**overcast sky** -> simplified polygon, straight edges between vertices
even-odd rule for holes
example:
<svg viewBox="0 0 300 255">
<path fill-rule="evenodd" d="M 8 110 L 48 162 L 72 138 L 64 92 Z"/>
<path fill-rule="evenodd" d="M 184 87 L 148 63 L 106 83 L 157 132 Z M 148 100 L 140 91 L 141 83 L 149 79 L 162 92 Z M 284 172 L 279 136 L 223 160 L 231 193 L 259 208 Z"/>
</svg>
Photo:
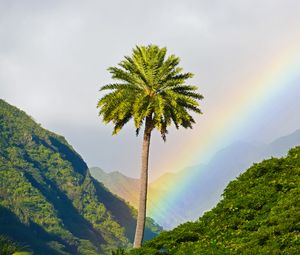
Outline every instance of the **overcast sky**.
<svg viewBox="0 0 300 255">
<path fill-rule="evenodd" d="M 197 117 L 196 130 L 171 130 L 167 143 L 163 143 L 158 135 L 153 136 L 151 147 L 151 174 L 152 178 L 166 171 L 175 171 L 181 169 L 166 169 L 173 158 L 189 148 L 189 142 L 196 134 L 205 136 L 212 122 L 222 114 L 222 109 L 234 91 L 240 91 L 254 77 L 259 77 L 275 59 L 278 53 L 290 48 L 300 49 L 300 0 L 268 0 L 170 1 L 131 1 L 54 1 L 0 0 L 0 97 L 24 110 L 45 127 L 66 137 L 69 142 L 83 157 L 89 166 L 98 166 L 108 171 L 118 170 L 128 175 L 138 177 L 141 139 L 135 137 L 135 130 L 131 124 L 124 128 L 118 136 L 111 137 L 112 126 L 102 124 L 97 115 L 96 103 L 100 97 L 99 88 L 111 81 L 107 68 L 116 65 L 124 55 L 129 55 L 135 45 L 152 43 L 161 46 L 167 46 L 169 53 L 180 56 L 182 68 L 187 71 L 194 72 L 195 76 L 191 82 L 199 87 L 199 91 L 205 98 L 202 102 L 203 116 Z M 260 142 L 267 142 L 300 128 L 300 101 L 298 97 L 300 93 L 300 84 L 286 91 L 279 97 L 277 103 L 262 109 L 259 120 L 253 120 L 254 124 L 229 143 L 240 140 Z M 196 157 L 190 165 L 199 163 Z M 221 149 L 215 145 L 215 150 Z"/>
</svg>

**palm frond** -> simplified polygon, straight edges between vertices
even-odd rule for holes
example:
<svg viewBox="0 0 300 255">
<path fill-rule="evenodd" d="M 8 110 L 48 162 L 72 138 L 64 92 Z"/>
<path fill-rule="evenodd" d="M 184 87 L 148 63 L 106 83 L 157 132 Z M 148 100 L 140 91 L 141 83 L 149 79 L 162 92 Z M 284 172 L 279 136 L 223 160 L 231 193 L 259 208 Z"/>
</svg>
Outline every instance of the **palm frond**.
<svg viewBox="0 0 300 255">
<path fill-rule="evenodd" d="M 105 123 L 113 122 L 114 126 L 113 134 L 117 134 L 127 122 L 133 119 L 136 129 L 137 136 L 146 118 L 151 118 L 152 128 L 156 128 L 160 132 L 164 141 L 168 132 L 167 128 L 173 123 L 177 129 L 180 126 L 190 129 L 195 121 L 189 112 L 202 113 L 199 107 L 199 100 L 203 99 L 202 95 L 196 92 L 199 87 L 186 84 L 186 80 L 192 78 L 193 74 L 189 72 L 183 72 L 182 68 L 178 66 L 180 60 L 177 56 L 173 55 L 166 57 L 167 49 L 154 45 L 138 46 L 134 48 L 131 56 L 125 56 L 123 60 L 115 67 L 108 68 L 113 80 L 116 80 L 120 82 L 104 85 L 99 91 L 109 91 L 109 93 L 103 96 L 98 103 L 99 113 Z"/>
</svg>

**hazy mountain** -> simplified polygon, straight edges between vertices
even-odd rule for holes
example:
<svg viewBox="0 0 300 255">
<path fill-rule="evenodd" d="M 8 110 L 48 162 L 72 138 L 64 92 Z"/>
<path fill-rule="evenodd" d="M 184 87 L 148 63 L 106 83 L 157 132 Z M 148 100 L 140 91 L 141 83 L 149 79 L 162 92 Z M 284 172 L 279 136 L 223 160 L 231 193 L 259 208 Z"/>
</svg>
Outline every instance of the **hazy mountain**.
<svg viewBox="0 0 300 255">
<path fill-rule="evenodd" d="M 115 171 L 116 172 L 107 173 L 100 168 L 98 167 L 92 167 L 89 169 L 92 176 L 96 179 L 101 182 L 113 193 L 119 196 L 136 208 L 137 208 L 138 199 L 139 193 L 139 180 L 137 179 L 128 177 L 119 172 Z"/>
<path fill-rule="evenodd" d="M 280 138 L 269 144 L 253 144 L 245 142 L 237 142 L 217 152 L 207 165 L 200 165 L 184 169 L 176 173 L 165 173 L 149 185 L 149 204 L 154 205 L 153 197 L 157 197 L 157 194 L 164 194 L 169 191 L 171 197 L 174 190 L 173 183 L 178 183 L 178 188 L 183 190 L 179 192 L 175 203 L 168 203 L 166 200 L 165 206 L 155 209 L 160 212 L 155 214 L 155 220 L 166 229 L 172 228 L 185 221 L 195 219 L 204 212 L 215 206 L 220 199 L 223 191 L 226 185 L 254 163 L 273 156 L 284 156 L 288 149 L 300 144 L 300 129 L 291 134 Z M 115 174 L 108 174 L 108 179 L 92 173 L 95 177 L 116 194 L 122 197 L 132 205 L 136 207 L 138 196 L 138 180 L 129 178 L 124 176 L 115 181 Z M 124 194 L 123 190 L 129 190 L 131 194 L 135 194 L 135 197 Z M 183 186 L 188 183 L 187 187 Z M 124 182 L 120 182 L 121 178 Z"/>
<path fill-rule="evenodd" d="M 266 150 L 268 154 L 274 156 L 274 157 L 279 156 L 281 156 L 285 154 L 288 147 L 293 148 L 291 147 L 299 146 L 300 142 L 300 129 L 292 133 L 292 134 L 281 137 L 277 139 L 268 145 Z"/>
<path fill-rule="evenodd" d="M 164 214 L 161 215 L 160 218 L 156 217 L 157 222 L 167 229 L 172 228 L 185 221 L 194 220 L 206 211 L 210 210 L 220 200 L 223 190 L 229 182 L 241 174 L 244 170 L 248 168 L 254 163 L 273 156 L 284 156 L 290 148 L 300 144 L 300 129 L 287 136 L 282 137 L 267 145 L 255 145 L 244 142 L 237 142 L 217 152 L 207 165 L 196 166 L 188 170 L 184 170 L 178 173 L 179 176 L 175 177 L 169 179 L 169 185 L 177 181 L 179 189 L 182 184 L 189 183 L 188 187 L 183 190 L 179 193 L 175 203 L 172 204 L 170 208 L 165 208 Z M 165 179 L 166 187 L 168 182 Z"/>
<path fill-rule="evenodd" d="M 294 255 L 299 254 L 300 246 L 299 240 L 300 234 L 300 146 L 289 151 L 288 156 L 284 158 L 273 158 L 254 165 L 227 186 L 223 193 L 223 199 L 210 211 L 206 213 L 196 221 L 183 224 L 173 230 L 162 233 L 152 240 L 146 242 L 141 249 L 131 251 L 125 254 L 228 254 L 238 255 L 243 254 L 283 254 Z"/>
<path fill-rule="evenodd" d="M 92 167 L 89 169 L 92 176 L 100 182 L 106 187 L 113 193 L 118 196 L 122 198 L 135 208 L 138 208 L 139 192 L 139 180 L 137 179 L 128 177 L 117 171 L 108 173 L 98 167 Z M 154 188 L 150 186 L 148 192 L 148 200 L 147 204 L 152 206 L 153 201 L 152 197 L 158 194 L 156 193 L 162 190 Z"/>
<path fill-rule="evenodd" d="M 126 247 L 130 246 L 134 236 L 136 211 L 123 200 L 113 194 L 90 175 L 87 165 L 68 143 L 64 138 L 44 129 L 24 112 L 0 99 L 0 235 L 4 235 L 14 241 L 28 246 L 36 254 L 54 255 L 59 254 L 86 255 L 101 254 L 111 254 L 110 250 L 119 247 Z M 147 239 L 154 237 L 161 230 L 154 222 L 148 219 L 147 223 L 146 234 Z"/>
</svg>

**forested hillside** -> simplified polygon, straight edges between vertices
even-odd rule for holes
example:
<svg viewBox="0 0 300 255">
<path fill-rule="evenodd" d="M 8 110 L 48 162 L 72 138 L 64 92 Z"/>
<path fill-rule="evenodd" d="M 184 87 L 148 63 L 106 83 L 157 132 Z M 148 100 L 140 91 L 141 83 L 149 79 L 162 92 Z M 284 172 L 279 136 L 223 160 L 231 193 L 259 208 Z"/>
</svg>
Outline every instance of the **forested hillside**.
<svg viewBox="0 0 300 255">
<path fill-rule="evenodd" d="M 204 214 L 205 215 L 195 222 L 190 222 L 183 224 L 171 231 L 161 233 L 159 236 L 146 243 L 142 249 L 133 250 L 128 254 L 147 254 L 151 255 L 160 254 L 221 254 L 284 254 L 288 255 L 299 254 L 300 248 L 300 146 L 290 150 L 287 157 L 283 158 L 273 158 L 254 165 L 227 186 L 223 194 L 223 198 L 214 209 Z"/>
<path fill-rule="evenodd" d="M 110 254 L 110 250 L 118 247 L 129 248 L 133 239 L 135 227 L 135 218 L 136 212 L 124 201 L 111 193 L 90 175 L 87 165 L 66 141 L 63 137 L 46 130 L 39 125 L 29 116 L 15 107 L 0 99 L 0 231 L 0 235 L 4 235 L 13 241 L 20 243 L 36 254 L 54 255 L 59 254 Z M 149 219 L 147 225 L 146 238 L 153 238 L 161 229 Z"/>
</svg>

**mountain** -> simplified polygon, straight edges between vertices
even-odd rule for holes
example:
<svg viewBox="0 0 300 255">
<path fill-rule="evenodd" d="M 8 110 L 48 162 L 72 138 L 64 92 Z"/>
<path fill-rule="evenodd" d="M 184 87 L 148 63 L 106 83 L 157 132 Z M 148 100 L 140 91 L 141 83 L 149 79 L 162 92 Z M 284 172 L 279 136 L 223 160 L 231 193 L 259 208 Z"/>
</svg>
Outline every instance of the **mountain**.
<svg viewBox="0 0 300 255">
<path fill-rule="evenodd" d="M 268 145 L 266 149 L 268 153 L 276 157 L 277 156 L 282 156 L 288 148 L 291 148 L 300 145 L 300 129 L 298 129 L 291 134 L 281 137 L 277 139 Z"/>
<path fill-rule="evenodd" d="M 178 176 L 172 178 L 165 182 L 165 187 L 171 186 L 174 183 L 178 183 L 179 188 L 181 183 L 189 183 L 188 187 L 180 193 L 176 199 L 176 203 L 174 203 L 164 211 L 160 218 L 156 217 L 156 221 L 166 229 L 170 229 L 180 224 L 185 221 L 197 219 L 200 215 L 214 207 L 220 199 L 223 191 L 229 182 L 235 178 L 254 163 L 272 156 L 284 156 L 288 149 L 300 144 L 300 130 L 299 130 L 287 136 L 282 137 L 267 145 L 260 144 L 256 145 L 244 142 L 237 142 L 217 152 L 207 164 L 198 166 L 178 172 Z M 195 204 L 189 202 L 194 200 Z"/>
<path fill-rule="evenodd" d="M 116 171 L 115 172 L 107 173 L 99 167 L 91 167 L 89 170 L 92 176 L 100 182 L 106 187 L 114 194 L 122 198 L 135 208 L 138 208 L 139 192 L 139 180 L 137 179 L 128 177 Z M 155 201 L 152 197 L 157 196 L 160 194 L 157 192 L 163 192 L 159 189 L 157 189 L 150 186 L 148 192 L 148 200 L 147 202 L 148 208 L 154 206 Z M 166 215 L 163 212 L 162 215 Z"/>
<path fill-rule="evenodd" d="M 178 189 L 181 189 L 186 183 L 190 184 L 181 191 L 176 198 L 176 203 L 167 204 L 167 199 L 163 207 L 156 208 L 155 220 L 166 229 L 171 229 L 187 220 L 194 220 L 217 204 L 221 197 L 223 191 L 227 184 L 255 162 L 258 162 L 266 158 L 273 156 L 284 156 L 288 149 L 300 144 L 300 129 L 291 134 L 280 138 L 269 144 L 253 144 L 241 141 L 232 144 L 217 152 L 207 164 L 190 167 L 176 173 L 166 173 L 153 182 L 149 184 L 149 204 L 156 206 L 153 197 L 158 197 L 158 194 L 165 194 L 169 193 L 171 198 L 174 187 L 174 183 L 178 183 Z M 115 193 L 136 207 L 137 203 L 138 189 L 137 180 L 135 179 L 135 184 L 128 178 L 123 175 L 122 180 L 127 180 L 122 183 L 121 178 L 117 181 L 114 174 L 110 175 L 107 179 L 95 175 L 96 170 L 92 175 Z M 121 192 L 121 190 L 130 190 L 131 194 L 135 195 L 134 199 L 128 195 Z M 110 184 L 119 182 L 112 188 Z M 150 214 L 151 217 L 155 216 Z"/>
<path fill-rule="evenodd" d="M 136 210 L 131 207 L 122 199 L 114 195 L 106 188 L 92 177 L 85 162 L 74 150 L 63 137 L 44 129 L 24 112 L 0 99 L 0 235 L 7 237 L 13 242 L 23 244 L 36 254 L 55 255 L 69 254 L 76 255 L 110 254 L 110 250 L 119 247 L 129 248 L 133 240 L 136 221 Z M 146 230 L 145 239 L 153 238 L 161 229 L 152 220 L 148 218 Z"/>
<path fill-rule="evenodd" d="M 220 199 L 223 191 L 229 182 L 238 176 L 246 169 L 254 163 L 273 156 L 284 156 L 288 149 L 300 144 L 300 130 L 297 131 L 287 136 L 282 137 L 267 145 L 255 145 L 244 142 L 237 142 L 217 152 L 207 165 L 196 166 L 188 170 L 184 170 L 178 173 L 177 179 L 172 178 L 164 185 L 172 185 L 175 181 L 180 187 L 180 183 L 189 183 L 188 187 L 177 196 L 176 203 L 171 204 L 171 208 L 167 208 L 164 213 L 160 218 L 156 218 L 157 222 L 162 225 L 167 229 L 173 228 L 184 221 L 193 220 L 197 219 L 202 214 L 215 206 Z M 193 200 L 195 204 L 188 202 Z M 164 218 L 168 215 L 166 222 Z"/>
<path fill-rule="evenodd" d="M 170 231 L 163 232 L 155 238 L 145 243 L 143 248 L 134 250 L 128 253 L 133 255 L 172 254 L 233 254 L 281 254 L 294 255 L 299 254 L 300 244 L 300 147 L 289 150 L 288 156 L 284 158 L 273 158 L 254 165 L 227 186 L 224 191 L 222 200 L 211 211 L 207 212 L 195 222 L 187 222 Z"/>
<path fill-rule="evenodd" d="M 118 196 L 122 198 L 135 208 L 138 208 L 139 192 L 139 179 L 132 178 L 128 177 L 117 171 L 112 172 L 108 173 L 98 167 L 91 167 L 89 170 L 92 176 L 100 182 L 113 193 Z M 158 193 L 156 192 L 162 192 L 156 186 L 152 187 L 150 184 L 148 191 L 148 206 L 153 203 L 152 197 Z M 160 185 L 164 181 L 164 177 L 160 181 Z"/>
<path fill-rule="evenodd" d="M 168 172 L 163 174 L 159 177 L 153 182 L 150 183 L 150 188 L 157 190 L 163 189 L 167 189 L 169 182 L 170 179 L 174 179 L 177 178 L 178 174 Z"/>
<path fill-rule="evenodd" d="M 138 197 L 139 191 L 139 180 L 137 179 L 128 177 L 119 172 L 115 171 L 116 172 L 106 173 L 105 171 L 98 167 L 91 167 L 89 170 L 92 176 L 100 182 L 104 184 L 111 192 L 117 195 L 122 198 L 136 208 L 138 203 L 139 195 Z"/>
</svg>

